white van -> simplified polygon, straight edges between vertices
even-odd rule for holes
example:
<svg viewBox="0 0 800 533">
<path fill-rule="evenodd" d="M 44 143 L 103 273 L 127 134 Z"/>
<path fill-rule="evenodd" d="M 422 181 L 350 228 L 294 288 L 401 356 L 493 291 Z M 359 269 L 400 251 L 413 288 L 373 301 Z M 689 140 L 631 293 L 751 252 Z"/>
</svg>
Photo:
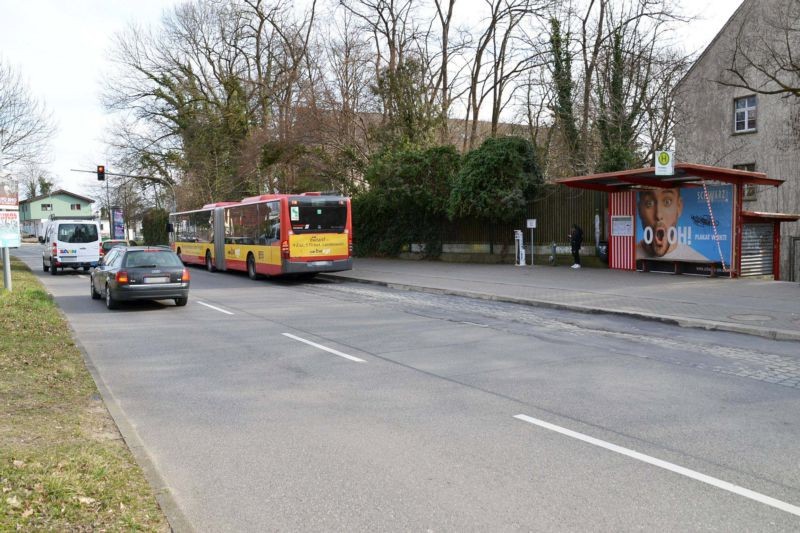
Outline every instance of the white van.
<svg viewBox="0 0 800 533">
<path fill-rule="evenodd" d="M 80 267 L 87 271 L 98 263 L 101 253 L 100 225 L 96 220 L 78 219 L 55 219 L 49 221 L 45 231 L 45 236 L 38 238 L 44 246 L 42 253 L 43 271 L 56 275 L 59 267 L 76 269 Z"/>
</svg>

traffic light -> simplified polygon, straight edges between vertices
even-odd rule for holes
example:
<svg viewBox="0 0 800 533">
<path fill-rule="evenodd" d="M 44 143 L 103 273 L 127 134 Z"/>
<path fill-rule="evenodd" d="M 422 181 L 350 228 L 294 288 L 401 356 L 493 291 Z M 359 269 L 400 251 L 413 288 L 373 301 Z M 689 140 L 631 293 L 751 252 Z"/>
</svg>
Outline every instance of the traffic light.
<svg viewBox="0 0 800 533">
<path fill-rule="evenodd" d="M 104 181 L 105 179 L 105 167 L 102 165 L 98 165 L 97 168 L 97 177 L 98 181 Z"/>
</svg>

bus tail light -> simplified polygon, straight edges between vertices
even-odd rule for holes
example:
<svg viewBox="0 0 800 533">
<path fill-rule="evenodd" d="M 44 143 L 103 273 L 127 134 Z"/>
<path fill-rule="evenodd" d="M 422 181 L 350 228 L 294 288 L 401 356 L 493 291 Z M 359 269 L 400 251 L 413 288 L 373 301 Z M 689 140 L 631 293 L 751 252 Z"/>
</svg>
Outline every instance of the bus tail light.
<svg viewBox="0 0 800 533">
<path fill-rule="evenodd" d="M 182 282 L 186 282 L 190 281 L 190 274 L 188 269 L 186 268 L 184 268 L 181 276 L 181 280 Z"/>
<path fill-rule="evenodd" d="M 282 241 L 281 246 L 281 253 L 283 258 L 289 258 L 289 246 L 288 241 Z"/>
<path fill-rule="evenodd" d="M 115 277 L 116 282 L 121 284 L 125 284 L 129 283 L 129 279 L 128 274 L 126 271 L 118 271 Z"/>
</svg>

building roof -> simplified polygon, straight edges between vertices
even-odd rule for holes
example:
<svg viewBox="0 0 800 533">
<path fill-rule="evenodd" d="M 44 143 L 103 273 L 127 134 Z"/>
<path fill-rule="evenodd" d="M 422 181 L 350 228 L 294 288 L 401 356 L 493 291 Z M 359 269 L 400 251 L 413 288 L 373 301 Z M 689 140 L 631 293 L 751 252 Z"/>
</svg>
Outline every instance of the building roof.
<svg viewBox="0 0 800 533">
<path fill-rule="evenodd" d="M 630 189 L 640 188 L 667 188 L 700 186 L 704 180 L 736 184 L 740 185 L 749 184 L 780 186 L 785 180 L 774 178 L 769 178 L 765 173 L 746 171 L 705 165 L 678 163 L 674 167 L 674 176 L 655 176 L 655 167 L 636 169 L 558 179 L 556 182 L 571 187 L 611 192 L 617 192 Z"/>
<path fill-rule="evenodd" d="M 695 68 L 705 57 L 711 49 L 725 32 L 739 13 L 745 9 L 745 6 L 756 0 L 743 0 L 739 6 L 729 18 L 720 30 L 703 50 L 684 75 L 678 82 L 675 87 L 681 86 L 685 80 L 687 80 Z"/>
<path fill-rule="evenodd" d="M 44 195 L 40 195 L 29 199 L 21 200 L 20 203 L 28 203 L 46 198 L 55 196 L 60 194 L 70 196 L 75 198 L 81 200 L 91 203 L 96 202 L 93 199 L 73 193 L 63 189 L 57 189 L 59 190 L 52 191 L 48 194 Z"/>
</svg>

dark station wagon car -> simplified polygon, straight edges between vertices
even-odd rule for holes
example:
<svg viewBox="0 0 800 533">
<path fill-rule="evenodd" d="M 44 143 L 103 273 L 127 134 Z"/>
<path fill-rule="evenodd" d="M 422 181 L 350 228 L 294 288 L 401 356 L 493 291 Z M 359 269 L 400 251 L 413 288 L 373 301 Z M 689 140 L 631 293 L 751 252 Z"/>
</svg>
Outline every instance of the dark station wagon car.
<svg viewBox="0 0 800 533">
<path fill-rule="evenodd" d="M 171 250 L 161 247 L 136 246 L 130 247 L 119 246 L 111 248 L 92 272 L 90 278 L 90 294 L 93 299 L 105 298 L 106 306 L 110 309 L 116 309 L 121 301 L 140 300 L 156 300 L 173 299 L 177 306 L 185 306 L 188 300 L 190 281 L 190 275 L 178 256 Z"/>
</svg>

